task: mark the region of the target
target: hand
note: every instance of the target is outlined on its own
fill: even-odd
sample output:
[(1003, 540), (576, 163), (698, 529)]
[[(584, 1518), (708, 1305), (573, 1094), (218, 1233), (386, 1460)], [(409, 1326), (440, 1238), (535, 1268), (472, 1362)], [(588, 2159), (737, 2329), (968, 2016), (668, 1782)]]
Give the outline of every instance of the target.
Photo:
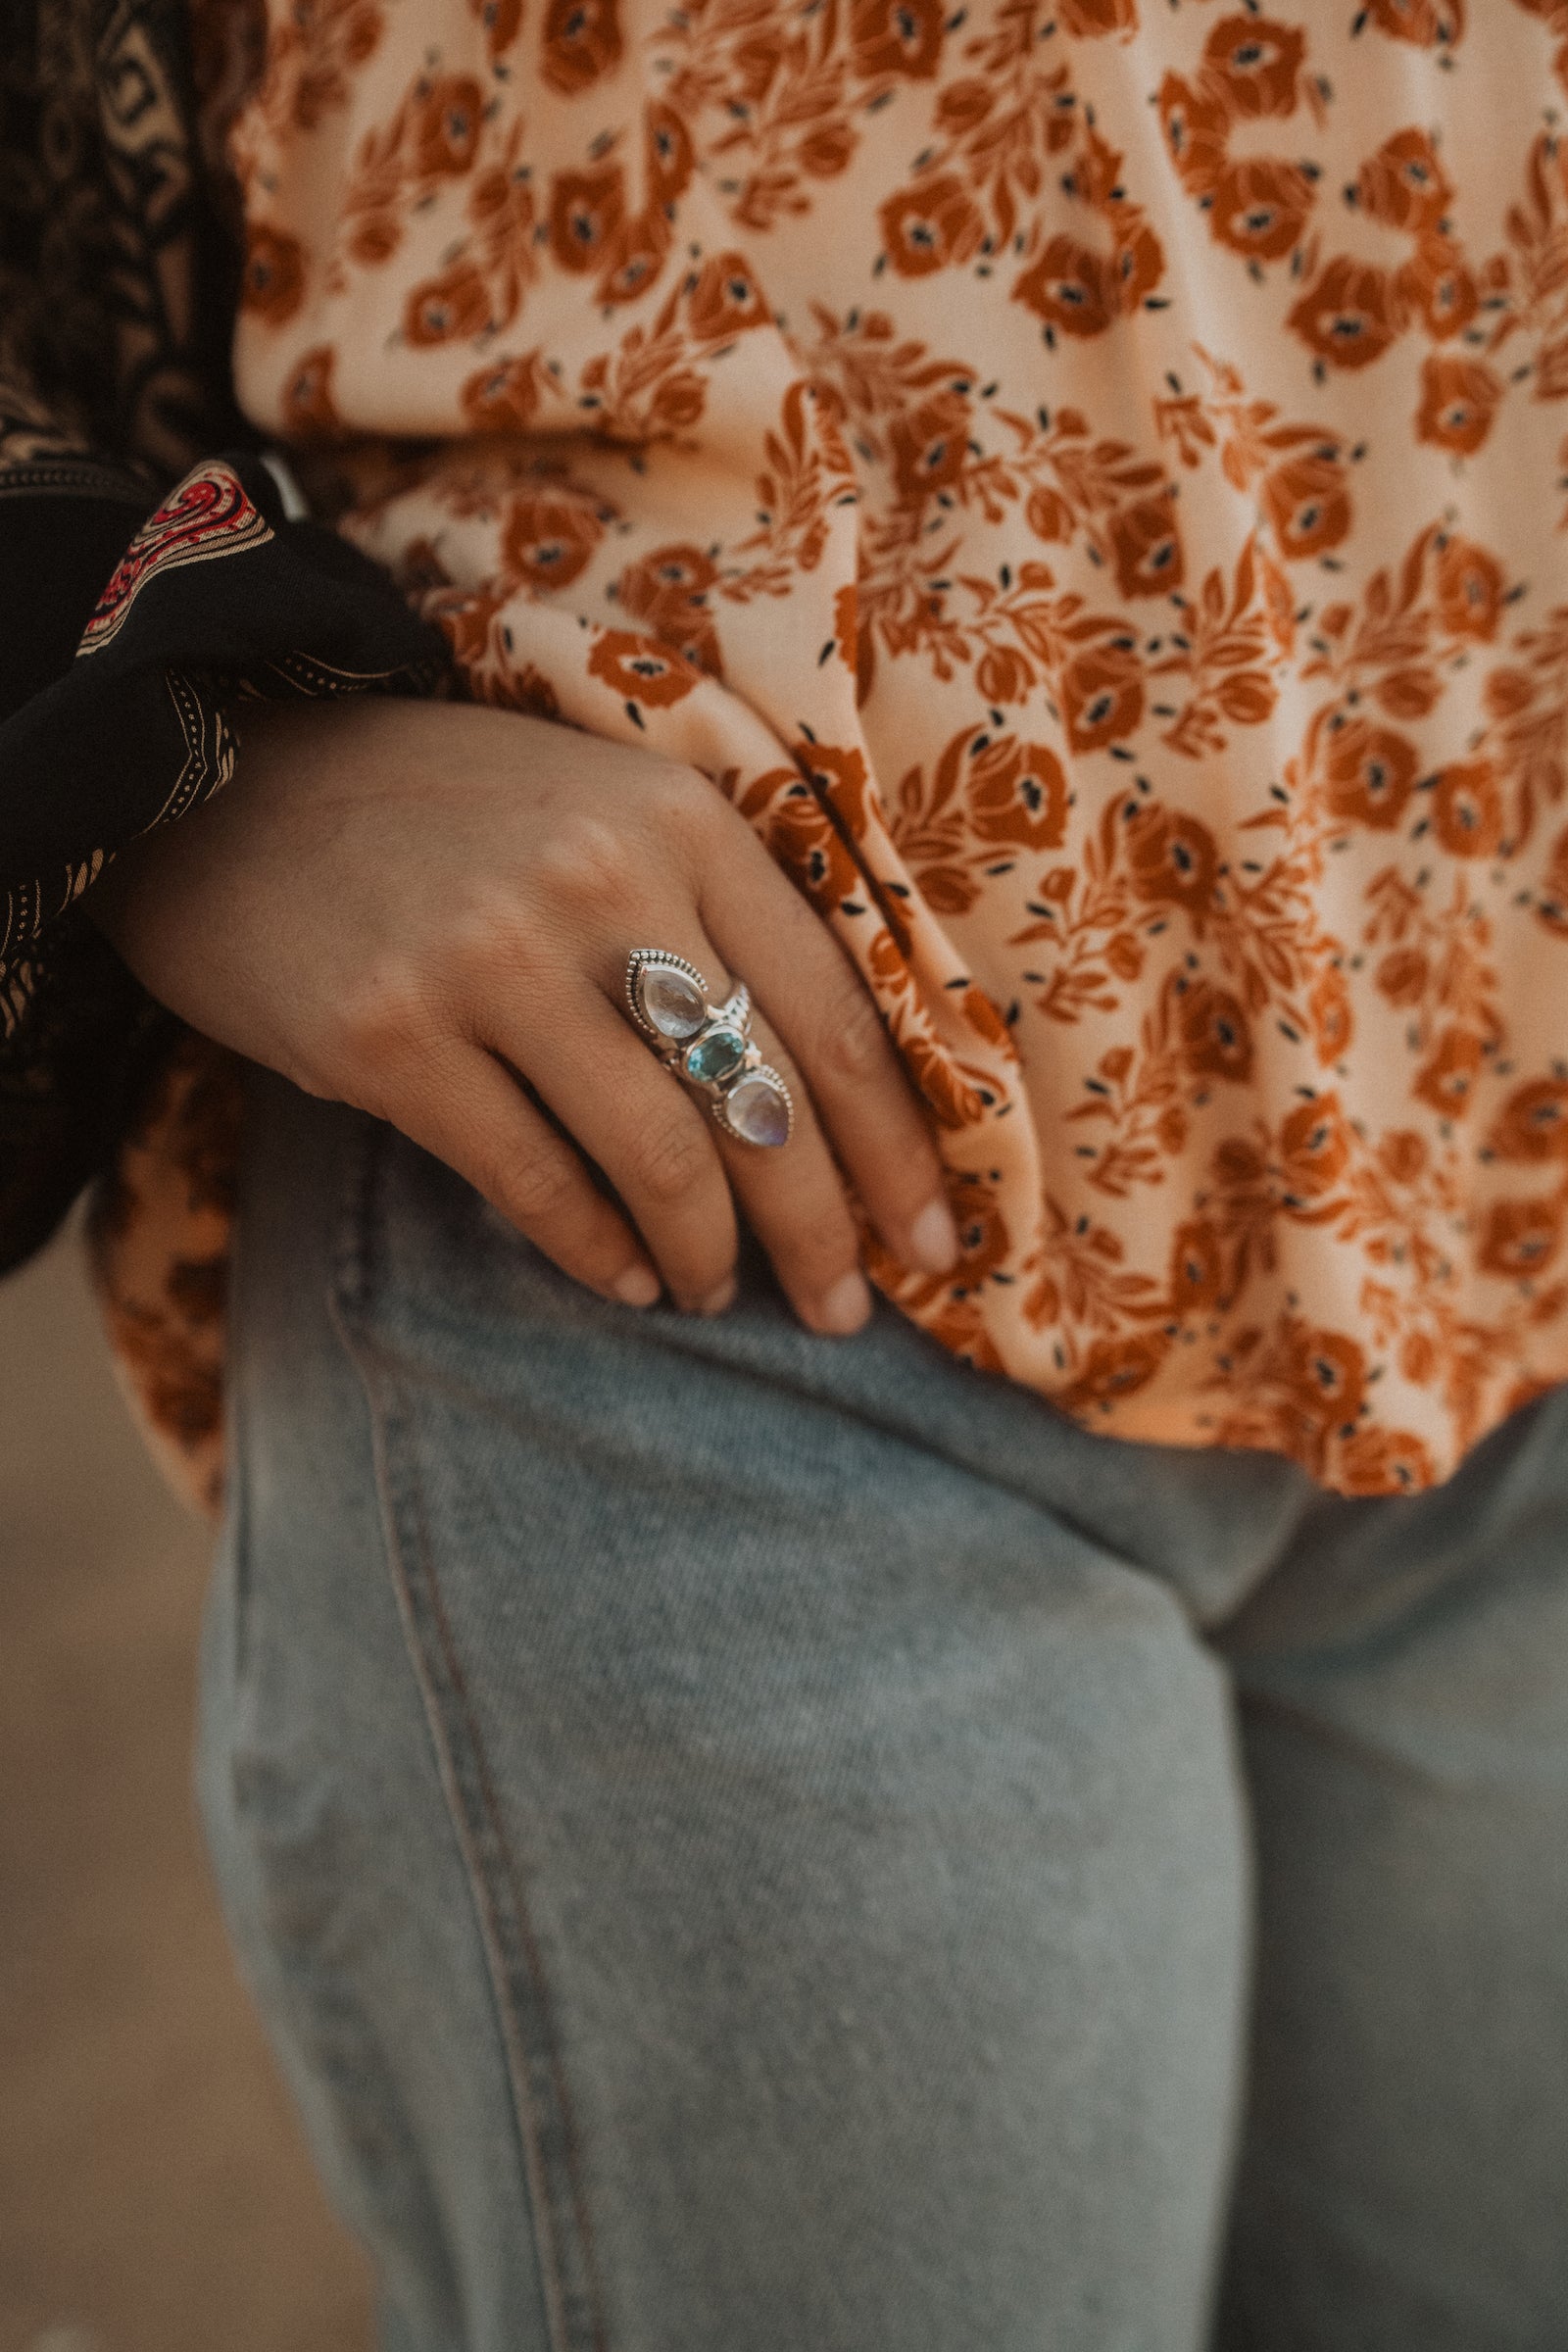
[[(958, 1254), (935, 1148), (923, 1113), (855, 966), (725, 799), (695, 770), (552, 723), (473, 706), (368, 698), (348, 703), (263, 707), (244, 716), (235, 779), (201, 810), (129, 846), (91, 894), (97, 920), (149, 991), (193, 1026), (315, 1093), (383, 1117), (457, 1170), (568, 1275), (630, 1305), (650, 1305), (664, 1285), (681, 1307), (716, 1313), (733, 1298), (738, 1200), (803, 1321), (822, 1333), (857, 1330), (871, 1309), (836, 1154), (885, 1241), (907, 1263), (944, 1272)], [(627, 1021), (621, 989), (634, 947), (670, 949), (703, 971), (715, 1004), (742, 978), (756, 1000), (756, 1041), (796, 1098), (796, 1131), (781, 1150), (728, 1139)], [(589, 1176), (585, 1156), (611, 1180), (615, 1201)]]

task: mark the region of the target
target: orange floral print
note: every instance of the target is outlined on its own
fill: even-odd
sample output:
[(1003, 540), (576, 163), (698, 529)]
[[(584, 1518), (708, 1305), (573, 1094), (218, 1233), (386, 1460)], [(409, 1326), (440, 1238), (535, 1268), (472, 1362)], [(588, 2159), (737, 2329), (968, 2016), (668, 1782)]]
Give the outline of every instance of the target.
[(1418, 1070), (1411, 1086), (1414, 1096), (1435, 1110), (1447, 1117), (1461, 1116), (1469, 1108), (1472, 1092), (1481, 1069), (1486, 1042), (1479, 1034), (1454, 1026), (1444, 1030), (1431, 1055)]
[(1506, 1277), (1529, 1279), (1544, 1271), (1555, 1259), (1562, 1240), (1562, 1203), (1553, 1198), (1497, 1201), (1492, 1205), (1478, 1251), (1478, 1261), (1484, 1271)]
[(1379, 31), (1416, 46), (1453, 45), (1464, 35), (1464, 0), (1370, 0), (1366, 13)]
[(934, 77), (942, 46), (943, 11), (939, 0), (850, 0), (850, 36), (855, 73), (865, 81), (878, 81), (887, 74), (922, 80)]
[(689, 126), (669, 105), (655, 100), (646, 110), (644, 127), (645, 165), (649, 200), (662, 207), (671, 206), (684, 192), (695, 170), (695, 146)]
[(809, 785), (793, 769), (765, 774), (741, 801), (741, 808), (758, 823), (771, 851), (821, 912), (828, 914), (853, 896), (861, 877), (841, 832)]
[(1418, 762), (1414, 747), (1395, 731), (1359, 717), (1347, 720), (1332, 731), (1326, 762), (1327, 805), (1333, 814), (1380, 831), (1397, 825), (1414, 788)]
[(302, 355), (282, 392), (283, 426), (289, 438), (297, 442), (329, 440), (342, 437), (346, 430), (333, 399), (332, 382), (337, 353), (331, 345), (322, 345)]
[(1385, 270), (1344, 255), (1331, 259), (1311, 287), (1287, 315), (1286, 323), (1327, 365), (1351, 368), (1366, 367), (1381, 357), (1397, 333), (1396, 293)]
[(1452, 855), (1464, 858), (1486, 858), (1494, 856), (1500, 844), (1503, 822), (1502, 801), (1491, 762), (1483, 759), (1451, 763), (1437, 772), (1433, 797), (1433, 822), (1440, 844)]
[(1069, 746), (1078, 753), (1096, 750), (1124, 739), (1135, 730), (1142, 716), (1144, 694), (1141, 667), (1134, 645), (1130, 641), (1114, 639), (1101, 647), (1072, 656), (1062, 673), (1059, 687)]
[(403, 318), (403, 333), (411, 346), (423, 347), (472, 339), (491, 322), (490, 293), (482, 274), (470, 264), (459, 263), (437, 277), (413, 288), (408, 297)]
[(466, 207), (470, 230), (462, 243), (467, 257), (487, 276), (493, 324), (500, 329), (512, 323), (536, 273), (534, 195), (518, 157), (519, 142), (514, 134), (500, 154), (475, 172)]
[(549, 0), (541, 40), (540, 72), (545, 84), (557, 91), (572, 97), (614, 69), (621, 56), (622, 40), (616, 0)]
[(1139, 23), (1138, 0), (1057, 0), (1056, 20), (1061, 28), (1072, 36), (1082, 38), (1101, 38), (1112, 34), (1131, 34), (1137, 30)]
[[(252, 102), (255, 114), (271, 133), (314, 131), (331, 110), (347, 105), (354, 76), (376, 52), (384, 29), (383, 13), (373, 0), (318, 0), (315, 6), (296, 10), (290, 19), (269, 25), (264, 71)], [(193, 34), (199, 46), (203, 38), (206, 12), (192, 11)]]
[(469, 4), (483, 28), (488, 59), (492, 66), (501, 60), (517, 36), (522, 22), (522, 0), (469, 0)]
[(1423, 362), (1420, 404), (1414, 424), (1418, 438), (1461, 455), (1473, 455), (1487, 439), (1502, 390), (1501, 381), (1486, 363), (1433, 355)]
[(1296, 165), (1269, 158), (1245, 158), (1229, 165), (1216, 176), (1211, 189), (1211, 228), (1216, 240), (1237, 252), (1265, 263), (1291, 254), (1299, 242), (1315, 199), (1315, 190), (1306, 175)]
[[(364, 130), (346, 173), (336, 246), (323, 275), (335, 292), (345, 290), (350, 268), (373, 270), (384, 267), (404, 245), (412, 214), (436, 202), (444, 186), (466, 180), (479, 159), (484, 133), (484, 93), (474, 74), (434, 73), (426, 67), (414, 74), (392, 117)], [(244, 154), (242, 127), (235, 133)]]
[(967, 262), (979, 248), (986, 230), (983, 217), (962, 181), (956, 174), (942, 174), (901, 192), (882, 206), (880, 219), (890, 260), (901, 275), (923, 276)]
[(975, 836), (989, 848), (1015, 847), (1036, 851), (1059, 846), (1065, 831), (1068, 791), (1060, 760), (1049, 746), (1016, 743), (1004, 737), (974, 748), (970, 792), (971, 820)]
[(1297, 103), (1298, 80), (1306, 47), (1302, 29), (1250, 13), (1228, 18), (1213, 27), (1204, 45), (1203, 60), (1206, 75), (1228, 112), (1241, 119), (1291, 115)]
[(1437, 565), (1437, 603), (1442, 623), (1450, 636), (1488, 642), (1494, 638), (1502, 615), (1505, 576), (1496, 559), (1485, 548), (1459, 538), (1446, 539)]
[(1348, 533), (1351, 518), (1344, 467), (1334, 454), (1318, 451), (1287, 459), (1269, 471), (1261, 486), (1261, 503), (1283, 555), (1288, 559), (1307, 558), (1338, 546)]
[(1211, 904), (1218, 871), (1218, 854), (1213, 834), (1200, 819), (1154, 805), (1146, 806), (1132, 804), (1125, 838), (1134, 892), (1146, 904), (1178, 906), (1200, 923)]
[(552, 185), (549, 216), (551, 252), (561, 268), (575, 272), (589, 272), (601, 267), (625, 213), (624, 175), (619, 164), (610, 164), (591, 171), (571, 171), (558, 175)]
[(1480, 309), (1481, 291), (1474, 274), (1452, 244), (1441, 235), (1422, 237), (1412, 257), (1402, 265), (1396, 279), (1400, 299), (1417, 316), (1427, 334), (1437, 341), (1448, 340), (1470, 326)]
[(587, 658), (587, 671), (632, 705), (659, 709), (677, 702), (691, 692), (699, 677), (688, 662), (651, 639), (618, 630), (602, 630)]
[(703, 267), (691, 291), (689, 314), (691, 331), (701, 341), (715, 341), (767, 324), (769, 316), (765, 300), (744, 258), (733, 252), (714, 255)]
[(474, 160), (479, 135), (482, 91), (472, 75), (448, 75), (435, 78), (416, 92), (410, 128), (410, 140), (416, 171), (422, 180), (435, 181), (468, 172)]
[(305, 291), (305, 260), (300, 240), (259, 223), (253, 223), (249, 230), (241, 279), (240, 306), (272, 328), (284, 325), (300, 311)]
[(891, 816), (891, 835), (918, 878), (924, 900), (950, 914), (963, 913), (981, 897), (987, 875), (994, 875), (1007, 853), (1057, 848), (1066, 832), (1068, 791), (1060, 761), (1049, 746), (1020, 742), (1009, 734), (966, 731), (948, 744), (927, 781), (923, 768), (912, 768), (902, 781)]
[(542, 391), (538, 352), (508, 360), (475, 370), (461, 387), (460, 403), (466, 425), (477, 433), (519, 432), (528, 428), (538, 411)]
[(1174, 166), (1184, 188), (1193, 196), (1203, 200), (1213, 196), (1226, 164), (1231, 115), (1223, 97), (1205, 85), (1198, 87), (1178, 74), (1167, 74), (1157, 93), (1161, 129)]
[(1201, 979), (1184, 992), (1181, 1010), (1181, 1037), (1188, 1065), (1195, 1074), (1243, 1082), (1250, 1075), (1253, 1049), (1250, 1028), (1244, 1009), (1236, 996)]
[(501, 532), (500, 549), (505, 577), (540, 591), (570, 585), (587, 566), (603, 535), (603, 521), (591, 503), (559, 495), (541, 494), (512, 501)]
[(1090, 1346), (1076, 1377), (1062, 1394), (1063, 1410), (1088, 1417), (1094, 1407), (1103, 1408), (1135, 1394), (1153, 1378), (1163, 1360), (1168, 1343), (1163, 1334), (1145, 1332), (1117, 1340), (1097, 1340)]
[(1488, 1150), (1499, 1159), (1516, 1162), (1568, 1161), (1568, 1080), (1555, 1077), (1534, 1080), (1515, 1090), (1507, 1099), (1488, 1138)]
[(1408, 127), (1396, 134), (1364, 162), (1355, 187), (1358, 201), (1369, 217), (1396, 228), (1423, 233), (1438, 228), (1454, 193), (1426, 130)]
[(1182, 585), (1185, 567), (1174, 501), (1168, 493), (1162, 498), (1142, 500), (1113, 512), (1106, 525), (1114, 557), (1118, 590), (1127, 599), (1171, 593)]
[[(267, 1), (267, 54), (232, 132), (249, 240), (235, 353), (239, 396), (264, 430), (329, 446), (350, 500), (340, 524), (444, 630), (469, 693), (645, 746), (711, 775), (856, 961), (934, 1119), (966, 1250), (951, 1281), (868, 1252), (878, 1284), (942, 1344), (1112, 1435), (1274, 1449), (1341, 1493), (1400, 1494), (1434, 1483), (1518, 1402), (1568, 1374), (1568, 1062), (1558, 1031), (1568, 932), (1568, 604), (1559, 593), (1568, 389), (1568, 141), (1538, 111), (1568, 54), (1559, 1), (1370, 0), (1360, 9), (1128, 0), (709, 0), (675, 11), (637, 0), (438, 0), (415, 13), (365, 0)], [(172, 1248), (157, 1312), (197, 1318), (221, 1282), (210, 1234)], [(164, 1380), (164, 1408), (216, 1427), (206, 1371)]]
[(1039, 258), (1018, 279), (1013, 296), (1049, 324), (1067, 335), (1088, 337), (1100, 334), (1109, 325), (1113, 313), (1109, 276), (1102, 257), (1078, 240), (1065, 234), (1052, 238)]
[(713, 560), (700, 548), (685, 542), (658, 548), (621, 573), (616, 596), (622, 612), (646, 623), (653, 632), (669, 643), (695, 667), (717, 673), (722, 666), (709, 594), (719, 575)]

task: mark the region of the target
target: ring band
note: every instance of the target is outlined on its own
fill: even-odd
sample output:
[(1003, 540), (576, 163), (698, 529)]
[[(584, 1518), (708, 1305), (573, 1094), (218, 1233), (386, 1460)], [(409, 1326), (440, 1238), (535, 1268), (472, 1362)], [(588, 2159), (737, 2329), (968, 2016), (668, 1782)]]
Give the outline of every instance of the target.
[(794, 1103), (782, 1076), (764, 1061), (751, 1032), (752, 1004), (749, 990), (741, 982), (722, 1005), (709, 1002), (702, 973), (685, 958), (663, 950), (636, 949), (627, 959), (625, 997), (634, 1023), (664, 1063), (704, 1098), (718, 1126), (737, 1140), (760, 1147), (780, 1148), (789, 1141), (794, 1125)]

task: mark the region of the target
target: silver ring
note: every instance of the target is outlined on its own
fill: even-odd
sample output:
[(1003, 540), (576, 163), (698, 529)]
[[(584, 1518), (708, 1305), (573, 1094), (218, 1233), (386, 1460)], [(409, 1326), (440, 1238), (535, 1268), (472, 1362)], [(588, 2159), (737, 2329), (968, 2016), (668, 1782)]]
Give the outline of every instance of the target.
[(632, 1020), (664, 1063), (704, 1098), (718, 1126), (737, 1140), (760, 1147), (780, 1148), (790, 1140), (794, 1122), (793, 1100), (782, 1076), (763, 1060), (751, 1033), (752, 1003), (744, 982), (738, 985), (723, 1005), (709, 1001), (703, 974), (685, 958), (664, 951), (638, 948), (628, 957), (624, 992)]

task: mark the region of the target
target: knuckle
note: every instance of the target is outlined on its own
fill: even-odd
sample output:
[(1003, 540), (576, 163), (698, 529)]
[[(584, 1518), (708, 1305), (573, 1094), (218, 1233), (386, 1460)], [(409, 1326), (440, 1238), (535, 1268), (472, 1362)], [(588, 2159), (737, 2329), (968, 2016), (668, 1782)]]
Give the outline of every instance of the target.
[(711, 1144), (694, 1115), (665, 1123), (639, 1144), (633, 1165), (635, 1183), (643, 1195), (660, 1207), (670, 1207), (680, 1201), (708, 1172), (713, 1156)]
[(637, 888), (639, 859), (628, 833), (589, 812), (576, 812), (562, 821), (536, 854), (535, 878), (548, 899), (573, 906), (590, 907), (623, 903)]
[(671, 761), (659, 761), (646, 781), (646, 809), (652, 823), (658, 831), (687, 832), (701, 825), (717, 798), (712, 788), (697, 770)]
[(497, 1197), (505, 1200), (517, 1224), (530, 1234), (559, 1225), (573, 1207), (578, 1182), (577, 1171), (564, 1152), (544, 1149), (510, 1164), (504, 1171)]
[(476, 888), (446, 924), (445, 942), (454, 969), (470, 991), (485, 984), (499, 972), (514, 968), (527, 943), (527, 926), (519, 903), (501, 888), (484, 885)]
[(388, 953), (368, 965), (340, 1001), (336, 1022), (343, 1050), (350, 1063), (374, 1070), (404, 1061), (430, 1022), (430, 990), (426, 979), (408, 956)]
[(829, 1077), (853, 1084), (867, 1081), (886, 1066), (888, 1047), (881, 1017), (868, 994), (856, 979), (849, 979), (830, 1004), (817, 1035), (817, 1062)]
[(858, 1262), (857, 1236), (842, 1198), (836, 1201), (818, 1204), (813, 1212), (799, 1216), (781, 1239), (781, 1246), (787, 1254), (793, 1276), (802, 1287), (812, 1292), (824, 1291)]

